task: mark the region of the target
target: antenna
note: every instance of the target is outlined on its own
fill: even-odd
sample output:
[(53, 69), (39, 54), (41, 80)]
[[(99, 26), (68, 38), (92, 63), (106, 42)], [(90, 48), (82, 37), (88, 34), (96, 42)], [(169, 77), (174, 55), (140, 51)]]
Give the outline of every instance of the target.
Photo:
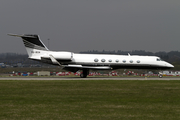
[(49, 48), (49, 41), (50, 39), (48, 37), (47, 41), (48, 39), (48, 50)]

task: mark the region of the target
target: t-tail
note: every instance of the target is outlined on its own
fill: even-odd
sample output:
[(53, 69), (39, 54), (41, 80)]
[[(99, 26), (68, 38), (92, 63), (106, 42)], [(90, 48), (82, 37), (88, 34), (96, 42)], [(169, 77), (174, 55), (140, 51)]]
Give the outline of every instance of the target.
[(43, 43), (40, 39), (38, 35), (30, 34), (17, 35), (15, 34), (8, 34), (8, 35), (17, 37), (21, 37), (25, 46), (30, 59), (34, 59), (38, 60), (42, 58), (39, 57), (46, 52), (50, 50), (43, 44)]

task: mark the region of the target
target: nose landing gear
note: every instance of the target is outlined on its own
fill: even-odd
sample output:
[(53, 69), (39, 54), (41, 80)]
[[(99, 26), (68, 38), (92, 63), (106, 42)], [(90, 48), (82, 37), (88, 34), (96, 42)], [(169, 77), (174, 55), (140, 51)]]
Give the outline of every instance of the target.
[(163, 76), (162, 72), (159, 72), (158, 76), (160, 77), (158, 78), (162, 78)]

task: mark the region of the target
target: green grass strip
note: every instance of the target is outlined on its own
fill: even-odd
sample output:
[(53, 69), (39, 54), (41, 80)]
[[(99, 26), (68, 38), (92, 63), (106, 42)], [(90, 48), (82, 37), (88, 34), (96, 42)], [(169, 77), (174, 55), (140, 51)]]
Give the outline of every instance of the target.
[(5, 81), (0, 81), (0, 119), (3, 120), (36, 120), (34, 119), (43, 120), (51, 120), (55, 119), (64, 120), (110, 120), (108, 119), (115, 120), (163, 120), (167, 119), (171, 120), (180, 119), (180, 81), (147, 81), (124, 81), (108, 80), (104, 81), (100, 80), (94, 81), (89, 80), (87, 81), (44, 81), (12, 81), (9, 80)]

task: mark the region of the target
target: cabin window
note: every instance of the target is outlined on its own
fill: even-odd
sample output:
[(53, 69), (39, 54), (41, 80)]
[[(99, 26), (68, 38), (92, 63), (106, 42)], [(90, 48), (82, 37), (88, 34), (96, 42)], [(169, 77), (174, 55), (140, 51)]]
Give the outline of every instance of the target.
[(116, 62), (119, 62), (118, 58), (117, 60), (116, 58)]
[(102, 58), (101, 62), (105, 62), (107, 60), (103, 59)]
[(98, 62), (99, 61), (96, 57), (94, 60), (94, 62)]
[(140, 60), (137, 60), (137, 63), (140, 63)]
[(110, 60), (109, 58), (109, 62), (112, 62), (111, 58)]
[(133, 60), (130, 60), (130, 63), (133, 63)]
[(123, 60), (123, 63), (126, 63), (126, 60)]

